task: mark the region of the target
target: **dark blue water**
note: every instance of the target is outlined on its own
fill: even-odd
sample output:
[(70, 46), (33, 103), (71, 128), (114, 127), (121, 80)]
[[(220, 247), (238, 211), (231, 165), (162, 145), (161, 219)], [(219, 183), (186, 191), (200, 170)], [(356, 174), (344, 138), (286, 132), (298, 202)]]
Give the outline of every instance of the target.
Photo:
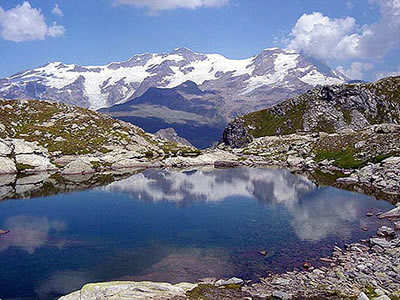
[[(78, 289), (85, 283), (98, 281), (121, 280), (147, 280), (177, 282), (196, 280), (203, 277), (225, 277), (236, 276), (254, 280), (269, 273), (301, 268), (304, 261), (309, 261), (318, 266), (320, 256), (329, 255), (336, 241), (339, 245), (369, 237), (381, 223), (376, 217), (368, 218), (364, 215), (369, 211), (384, 211), (393, 207), (390, 203), (359, 194), (328, 187), (318, 187), (303, 177), (295, 176), (284, 170), (238, 168), (238, 169), (177, 172), (149, 170), (104, 187), (91, 190), (38, 198), (0, 201), (0, 229), (11, 230), (8, 234), (0, 236), (0, 299), (29, 298), (52, 299)], [(269, 253), (265, 257), (259, 254), (260, 249)], [(359, 227), (366, 227), (369, 231), (363, 231)]]

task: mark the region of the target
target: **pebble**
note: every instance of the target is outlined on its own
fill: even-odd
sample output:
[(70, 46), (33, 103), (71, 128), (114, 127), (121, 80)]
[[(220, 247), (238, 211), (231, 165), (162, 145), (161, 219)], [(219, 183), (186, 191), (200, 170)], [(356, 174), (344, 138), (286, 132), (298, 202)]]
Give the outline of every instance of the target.
[(378, 296), (382, 296), (385, 295), (385, 292), (380, 289), (375, 289), (374, 291)]
[(267, 255), (267, 251), (265, 250), (260, 250), (259, 253), (260, 254), (263, 256), (266, 256)]

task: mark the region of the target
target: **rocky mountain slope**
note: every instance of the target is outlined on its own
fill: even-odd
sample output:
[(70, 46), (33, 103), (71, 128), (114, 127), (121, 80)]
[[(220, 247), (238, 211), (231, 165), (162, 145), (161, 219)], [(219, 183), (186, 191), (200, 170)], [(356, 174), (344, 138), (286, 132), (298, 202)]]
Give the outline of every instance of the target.
[(225, 130), (223, 139), (226, 144), (235, 147), (242, 147), (251, 141), (252, 137), (258, 137), (290, 134), (302, 132), (320, 132), (335, 133), (346, 129), (359, 130), (374, 124), (389, 123), (400, 124), (400, 77), (389, 77), (374, 83), (362, 83), (327, 86), (310, 90), (301, 95), (270, 108), (245, 115), (232, 122)]
[(218, 54), (207, 54), (197, 53), (185, 48), (179, 48), (170, 53), (147, 53), (135, 55), (125, 62), (116, 62), (101, 66), (82, 66), (57, 62), (50, 63), (44, 66), (18, 73), (6, 78), (0, 79), (0, 97), (11, 99), (25, 98), (32, 99), (49, 99), (64, 103), (77, 105), (86, 108), (97, 109), (111, 106), (140, 96), (152, 87), (173, 88), (189, 80), (195, 82), (203, 91), (208, 90), (218, 91), (229, 103), (230, 114), (240, 114), (255, 110), (275, 103), (306, 90), (312, 86), (329, 84), (342, 83), (346, 79), (343, 75), (336, 73), (319, 61), (295, 52), (282, 50), (277, 48), (267, 49), (256, 55), (247, 59), (239, 60), (228, 59)]

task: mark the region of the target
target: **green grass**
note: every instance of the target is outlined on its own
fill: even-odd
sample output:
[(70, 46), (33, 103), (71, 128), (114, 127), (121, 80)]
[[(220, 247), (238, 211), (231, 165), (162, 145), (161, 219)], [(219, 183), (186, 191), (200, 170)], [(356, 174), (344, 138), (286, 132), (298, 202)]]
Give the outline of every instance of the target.
[(280, 116), (272, 112), (271, 109), (267, 109), (248, 114), (242, 117), (245, 123), (249, 129), (249, 133), (256, 138), (265, 136), (282, 135), (295, 133), (298, 131), (303, 131), (303, 116), (306, 111), (308, 106), (304, 101), (299, 104), (292, 106), (285, 111), (284, 115)]
[(352, 119), (351, 110), (347, 109), (342, 109), (343, 117), (345, 121), (347, 124), (351, 124), (352, 123)]
[(376, 163), (374, 164), (379, 163), (386, 159), (390, 157), (395, 156), (395, 154), (390, 153), (388, 154), (384, 154), (378, 155), (376, 156), (371, 159), (370, 158), (370, 162), (374, 163)]
[(316, 153), (315, 160), (317, 163), (327, 159), (328, 160), (334, 160), (334, 165), (337, 167), (347, 169), (356, 169), (361, 167), (365, 165), (365, 162), (361, 160), (358, 160), (354, 158), (354, 151), (352, 148), (348, 148), (343, 151), (316, 150)]
[(32, 169), (36, 168), (35, 167), (28, 164), (17, 163), (16, 166), (16, 167), (18, 171), (22, 171)]
[(310, 175), (319, 183), (317, 184), (331, 186), (335, 184), (337, 179), (345, 176), (344, 175), (342, 172), (332, 172), (334, 173), (329, 172), (325, 173), (318, 169), (317, 169)]

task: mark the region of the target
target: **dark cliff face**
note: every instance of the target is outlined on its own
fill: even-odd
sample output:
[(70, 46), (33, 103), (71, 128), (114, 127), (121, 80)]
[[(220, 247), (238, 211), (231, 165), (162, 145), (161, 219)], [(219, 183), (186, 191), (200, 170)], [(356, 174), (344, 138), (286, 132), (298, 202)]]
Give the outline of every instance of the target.
[(253, 139), (253, 137), (249, 134), (247, 129), (244, 125), (244, 122), (240, 119), (235, 119), (234, 121), (230, 122), (226, 128), (224, 129), (223, 136), (221, 142), (223, 142), (225, 145), (230, 146), (233, 148), (240, 148), (244, 147), (250, 143)]
[(223, 138), (224, 143), (233, 147), (243, 147), (246, 143), (237, 143), (237, 140), (244, 141), (251, 136), (257, 137), (290, 134), (302, 132), (322, 132), (333, 133), (348, 129), (359, 130), (371, 125), (385, 123), (400, 124), (400, 77), (389, 77), (374, 83), (343, 84), (312, 89), (301, 95), (270, 108), (245, 115), (230, 123), (225, 130)]

